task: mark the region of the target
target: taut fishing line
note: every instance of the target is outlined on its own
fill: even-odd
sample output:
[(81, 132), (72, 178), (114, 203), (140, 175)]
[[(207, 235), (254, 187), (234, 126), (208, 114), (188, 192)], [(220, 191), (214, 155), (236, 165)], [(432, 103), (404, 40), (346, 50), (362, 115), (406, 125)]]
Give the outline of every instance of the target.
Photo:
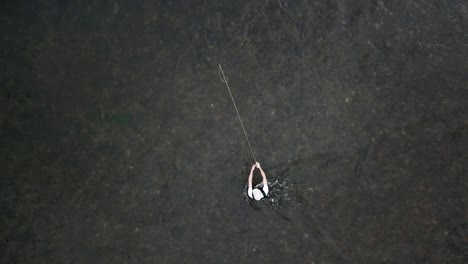
[(231, 92), (231, 90), (229, 86), (228, 81), (220, 64), (219, 65), (219, 69), (220, 77), (222, 77), (221, 81), (222, 81), (225, 83), (232, 101), (237, 114), (242, 128), (249, 147), (251, 151), (254, 161), (257, 162), (257, 160), (251, 145), (247, 134), (242, 120), (240, 115), (236, 104), (233, 96)]

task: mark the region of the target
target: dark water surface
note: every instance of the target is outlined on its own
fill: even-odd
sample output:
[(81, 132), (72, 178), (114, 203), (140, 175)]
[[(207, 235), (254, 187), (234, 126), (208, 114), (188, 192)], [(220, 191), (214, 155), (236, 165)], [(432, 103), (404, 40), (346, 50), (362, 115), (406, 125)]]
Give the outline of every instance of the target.
[[(0, 263), (468, 263), (468, 186), (468, 104), (467, 51), (468, 5), (466, 1), (358, 1), (352, 0), (288, 1), (84, 1), (5, 1), (1, 4), (0, 185)], [(243, 189), (252, 159), (226, 88), (218, 76), (218, 63), (223, 65), (257, 156), (270, 177), (272, 193), (270, 199), (253, 204), (244, 198)]]

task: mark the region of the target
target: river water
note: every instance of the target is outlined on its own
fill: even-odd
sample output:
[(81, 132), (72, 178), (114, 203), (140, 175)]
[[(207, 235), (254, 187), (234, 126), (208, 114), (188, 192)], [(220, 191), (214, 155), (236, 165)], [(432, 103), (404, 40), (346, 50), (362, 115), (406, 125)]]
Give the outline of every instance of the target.
[[(466, 263), (467, 227), (468, 92), (466, 75), (468, 7), (466, 1), (353, 1), (349, 0), (287, 1), (85, 1), (5, 1), (1, 10), (2, 52), (0, 110), (1, 197), (0, 202), (0, 263), (445, 263)], [(218, 75), (218, 64), (222, 64), (256, 155), (270, 182), (270, 197), (257, 203), (246, 198), (244, 190), (252, 158), (226, 87)]]

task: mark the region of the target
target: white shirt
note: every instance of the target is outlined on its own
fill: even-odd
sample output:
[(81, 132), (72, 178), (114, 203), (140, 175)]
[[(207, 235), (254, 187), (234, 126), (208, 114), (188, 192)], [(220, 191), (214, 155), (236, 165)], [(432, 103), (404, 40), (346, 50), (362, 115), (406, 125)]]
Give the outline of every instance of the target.
[[(268, 195), (269, 190), (268, 183), (263, 183), (261, 184), (256, 186), (254, 189), (250, 188), (248, 190), (248, 195), (249, 197), (258, 201)], [(260, 189), (261, 188), (263, 191), (263, 193), (262, 192)], [(264, 186), (259, 187), (261, 186), (259, 185), (263, 185)], [(264, 192), (266, 194), (264, 195), (263, 195)]]

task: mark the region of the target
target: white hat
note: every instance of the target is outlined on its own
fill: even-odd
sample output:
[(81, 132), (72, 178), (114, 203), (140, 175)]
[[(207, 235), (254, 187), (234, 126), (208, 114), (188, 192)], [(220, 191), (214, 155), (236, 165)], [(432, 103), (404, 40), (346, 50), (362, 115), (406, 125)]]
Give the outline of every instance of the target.
[(256, 188), (254, 189), (253, 189), (252, 193), (255, 200), (259, 201), (260, 200), (263, 198), (264, 198), (264, 197), (263, 193), (258, 189)]

